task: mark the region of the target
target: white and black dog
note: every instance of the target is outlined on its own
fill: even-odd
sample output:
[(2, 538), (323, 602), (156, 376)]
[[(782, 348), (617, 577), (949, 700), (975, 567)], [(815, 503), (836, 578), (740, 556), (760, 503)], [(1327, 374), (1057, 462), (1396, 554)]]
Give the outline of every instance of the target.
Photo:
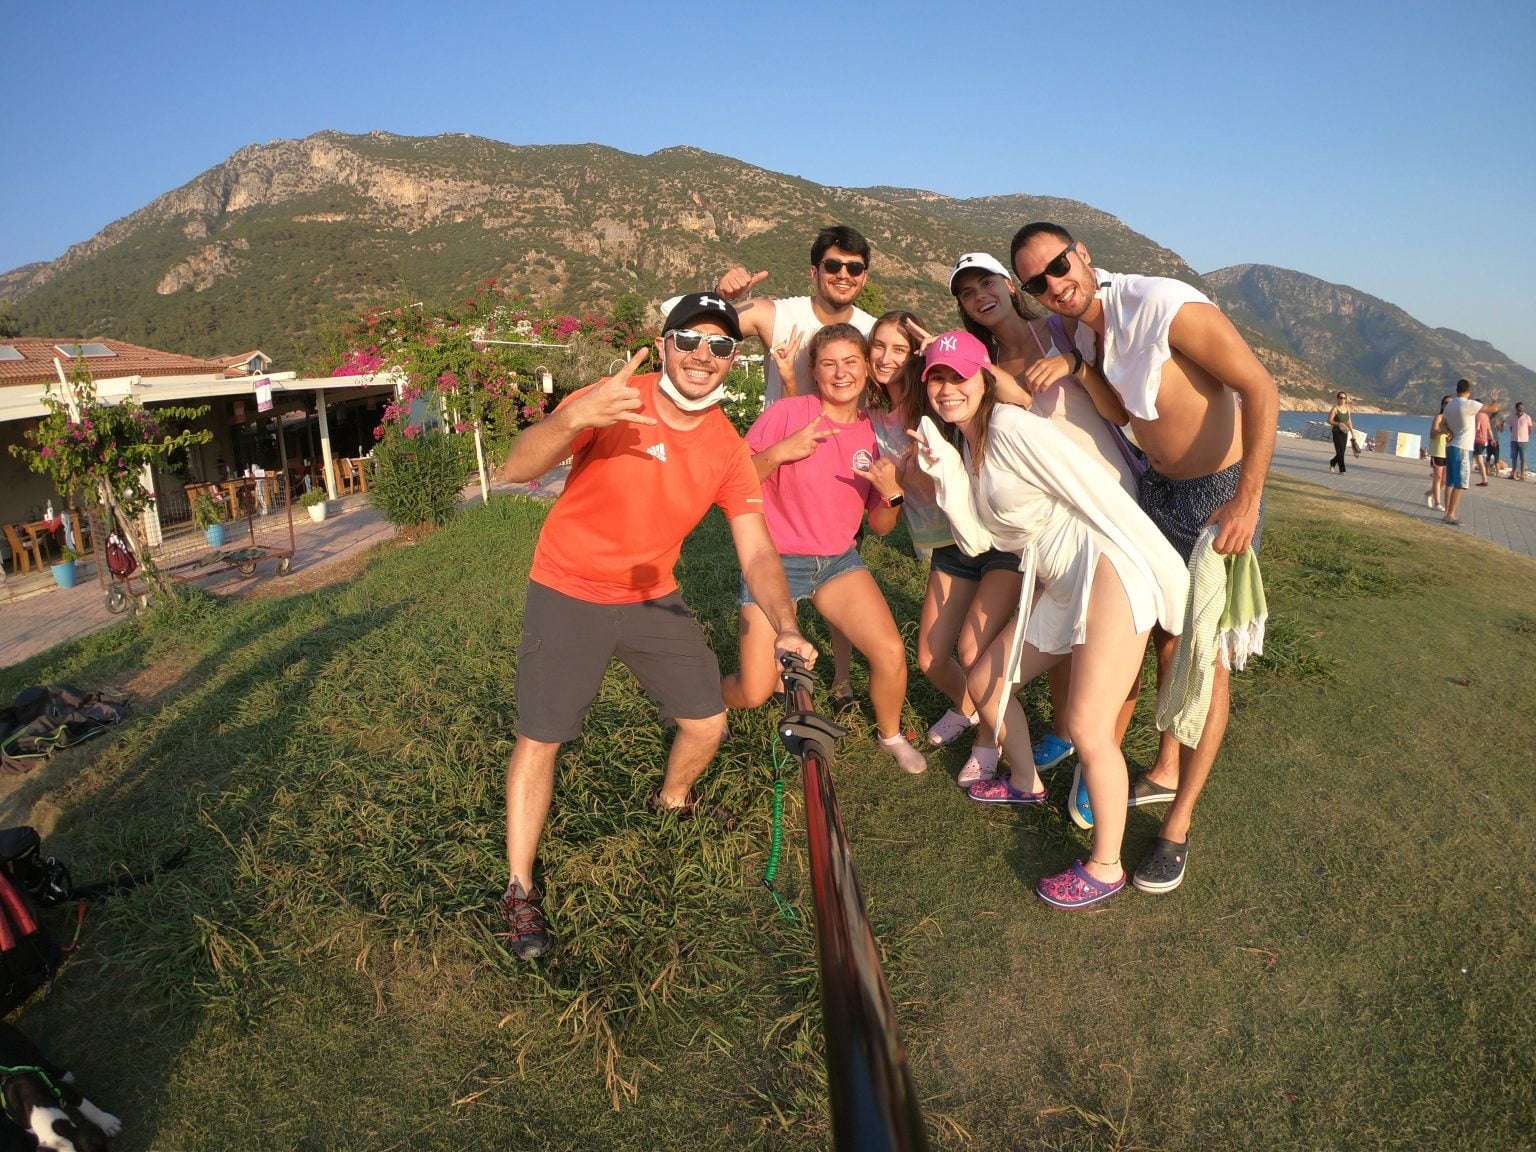
[[(35, 1140), (37, 1148), (51, 1152), (109, 1152), (112, 1138), (122, 1130), (121, 1120), (95, 1106), (75, 1088), (73, 1074), (60, 1070), (47, 1060), (32, 1041), (13, 1026), (0, 1022), (0, 1097), (3, 1101), (4, 1118), (0, 1120), (0, 1127), (10, 1126)], [(14, 1141), (0, 1132), (0, 1147), (11, 1147)]]

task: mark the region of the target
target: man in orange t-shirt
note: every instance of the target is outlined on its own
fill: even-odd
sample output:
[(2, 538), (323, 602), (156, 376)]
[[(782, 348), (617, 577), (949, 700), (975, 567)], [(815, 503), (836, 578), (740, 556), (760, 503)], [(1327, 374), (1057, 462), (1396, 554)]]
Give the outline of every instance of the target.
[(683, 297), (668, 314), (658, 346), (662, 373), (634, 376), (650, 351), (642, 348), (618, 373), (570, 395), (547, 419), (521, 432), (500, 474), (512, 482), (535, 479), (568, 455), (574, 460), (570, 475), (541, 532), (533, 560), (518, 659), (518, 737), (507, 773), (507, 846), (510, 881), (500, 904), (514, 951), (524, 960), (543, 957), (554, 944), (533, 879), (534, 860), (552, 797), (559, 745), (576, 737), (611, 659), (623, 661), (677, 727), (664, 780), (650, 807), (690, 815), (696, 803), (691, 789), (717, 750), (727, 726), (718, 663), (680, 594), (673, 572), (684, 540), (714, 504), (728, 517), (743, 577), (777, 632), (776, 650), (814, 663), (816, 651), (799, 633), (781, 561), (764, 522), (761, 490), (748, 448), (718, 406), (742, 336), (735, 308), (717, 295), (697, 293)]

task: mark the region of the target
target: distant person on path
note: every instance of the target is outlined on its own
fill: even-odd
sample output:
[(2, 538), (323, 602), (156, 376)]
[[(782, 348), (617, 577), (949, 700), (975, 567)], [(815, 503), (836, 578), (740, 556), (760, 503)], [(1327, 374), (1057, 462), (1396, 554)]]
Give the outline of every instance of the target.
[(1335, 405), (1329, 410), (1328, 419), (1336, 452), (1329, 464), (1330, 470), (1342, 474), (1347, 471), (1345, 452), (1351, 445), (1354, 432), (1352, 421), (1352, 410), (1347, 394), (1339, 391), (1336, 395)]
[(1481, 476), (1477, 486), (1488, 486), (1488, 460), (1490, 443), (1494, 440), (1491, 419), (1490, 405), (1479, 398), (1476, 402), (1481, 406), (1475, 417), (1473, 448), (1474, 458)]
[(1486, 451), (1488, 472), (1496, 478), (1499, 472), (1501, 449), (1501, 436), (1506, 426), (1505, 418), (1500, 410), (1501, 406), (1496, 402), (1485, 406), (1489, 419), (1490, 433)]
[[(810, 384), (809, 341), (819, 329), (828, 324), (852, 324), (866, 339), (871, 333), (876, 319), (853, 303), (867, 283), (872, 253), (867, 239), (851, 226), (835, 225), (819, 231), (810, 248), (810, 296), (750, 299), (751, 289), (769, 277), (768, 271), (752, 273), (740, 264), (729, 269), (719, 280), (719, 293), (738, 306), (743, 335), (755, 337), (764, 345), (764, 407), (814, 386)], [(836, 628), (830, 628), (834, 662), (831, 693), (837, 706), (846, 707), (855, 702), (849, 683), (851, 644)]]
[[(1011, 261), (1022, 288), (1066, 321), (1078, 352), (1098, 370), (1081, 377), (1104, 417), (1123, 427), (1128, 421), (1151, 465), (1139, 482), (1139, 504), (1187, 563), (1206, 524), (1216, 524), (1215, 552), (1232, 556), (1258, 546), (1262, 527), (1262, 495), (1277, 433), (1278, 393), (1275, 383), (1232, 324), (1207, 297), (1175, 279), (1117, 274), (1094, 268), (1088, 248), (1055, 223), (1027, 224), (1012, 240)], [(1169, 892), (1182, 882), (1187, 867), (1189, 831), (1194, 808), (1222, 744), (1230, 708), (1230, 673), (1217, 660), (1207, 722), (1198, 746), (1190, 750), (1164, 731), (1155, 767), (1132, 782), (1131, 804), (1172, 801), (1151, 854), (1137, 867), (1132, 883), (1144, 892)], [(1178, 638), (1170, 630), (1155, 630), (1160, 682), (1170, 676)]]
[(709, 765), (726, 730), (719, 664), (679, 592), (674, 570), (684, 540), (714, 504), (728, 516), (738, 558), (776, 654), (795, 654), (813, 664), (816, 650), (798, 633), (785, 575), (764, 519), (761, 487), (746, 446), (718, 406), (741, 336), (734, 308), (714, 294), (684, 295), (668, 315), (659, 344), (661, 374), (633, 375), (648, 353), (642, 349), (619, 372), (568, 396), (550, 416), (519, 434), (501, 474), (514, 483), (536, 479), (569, 454), (572, 470), (540, 533), (532, 564), (517, 663), (518, 738), (508, 766), (506, 786), (509, 883), (500, 905), (512, 949), (521, 959), (539, 959), (555, 945), (533, 876), (536, 853), (552, 800), (556, 760), (561, 744), (577, 737), (611, 660), (624, 662), (677, 728), (661, 787), (648, 804), (654, 811), (690, 815), (697, 802), (691, 787)]
[[(868, 346), (862, 334), (849, 324), (822, 327), (810, 340), (808, 350), (816, 391), (784, 398), (767, 407), (746, 435), (754, 469), (762, 482), (765, 518), (789, 580), (789, 594), (796, 602), (806, 599), (864, 655), (870, 666), (870, 696), (879, 733), (878, 745), (905, 772), (916, 774), (926, 770), (925, 757), (906, 740), (900, 726), (907, 684), (906, 648), (883, 595), (861, 557), (854, 540), (867, 512), (870, 530), (882, 536), (896, 527), (905, 495), (893, 462), (881, 456), (872, 421), (862, 406), (869, 373)], [(778, 682), (775, 606), (761, 604), (752, 586), (744, 585), (739, 602), (740, 670), (724, 681), (725, 704), (734, 708), (757, 708), (771, 696)]]
[(1425, 494), (1427, 507), (1433, 510), (1444, 508), (1446, 493), (1446, 452), (1449, 439), (1449, 433), (1444, 417), (1445, 409), (1453, 397), (1448, 394), (1442, 397), (1439, 410), (1431, 424), (1429, 450), (1428, 454), (1431, 470), (1431, 485)]
[(1442, 418), (1450, 437), (1446, 450), (1446, 474), (1447, 496), (1443, 522), (1452, 525), (1460, 524), (1459, 513), (1463, 493), (1470, 487), (1471, 457), (1476, 452), (1475, 441), (1477, 421), (1482, 405), (1471, 397), (1472, 384), (1463, 378), (1457, 382), (1456, 397), (1445, 406)]
[(1522, 481), (1526, 480), (1525, 469), (1526, 449), (1531, 436), (1533, 418), (1526, 412), (1523, 402), (1517, 402), (1514, 407), (1514, 415), (1510, 425), (1510, 455), (1512, 470), (1511, 479)]

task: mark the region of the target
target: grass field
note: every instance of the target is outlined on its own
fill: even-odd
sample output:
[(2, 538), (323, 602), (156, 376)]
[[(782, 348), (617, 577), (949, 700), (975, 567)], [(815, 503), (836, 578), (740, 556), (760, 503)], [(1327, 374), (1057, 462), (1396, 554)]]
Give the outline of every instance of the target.
[[(643, 810), (664, 756), (664, 734), (628, 674), (611, 672), (581, 740), (564, 755), (543, 863), (563, 952), (547, 971), (519, 966), (496, 946), (489, 905), (502, 886), (502, 767), (514, 739), (515, 644), (540, 505), (506, 497), (414, 546), (386, 549), (349, 583), (277, 599), (189, 607), (67, 646), (0, 674), (0, 696), (43, 679), (132, 686), (154, 698), (110, 742), (65, 754), (10, 800), (38, 800), (55, 851), (86, 879), (190, 845), (188, 866), (91, 912), (80, 954), (22, 1022), (75, 1067), (93, 1097), (127, 1121), (121, 1149), (818, 1149), (827, 1141), (815, 969), (798, 802), (790, 803), (782, 889), (800, 918), (785, 921), (759, 882), (769, 845), (773, 709), (737, 716), (704, 791), (742, 817), (735, 829), (655, 819)], [(1536, 861), (1534, 564), (1490, 545), (1276, 480), (1264, 542), (1272, 619), (1268, 657), (1236, 680), (1236, 710), (1226, 748), (1198, 813), (1187, 883), (1166, 898), (1129, 893), (1096, 914), (1064, 915), (1034, 900), (1031, 883), (1084, 851), (1063, 811), (979, 812), (951, 782), (962, 754), (945, 753), (922, 778), (895, 773), (858, 726), (834, 774), (935, 1147), (984, 1149), (1503, 1149), (1532, 1147)], [(734, 566), (724, 525), (712, 517), (685, 550), (683, 587), (728, 666), (734, 661)], [(874, 540), (864, 545), (901, 621), (915, 621), (923, 576), (912, 559)], [(1146, 692), (1127, 746), (1145, 764), (1154, 746)], [(1155, 816), (1132, 813), (1126, 856), (1134, 862), (1152, 841)], [(936, 693), (914, 676), (913, 723), (942, 709)], [(1034, 725), (1046, 708), (1036, 685), (1025, 699)]]

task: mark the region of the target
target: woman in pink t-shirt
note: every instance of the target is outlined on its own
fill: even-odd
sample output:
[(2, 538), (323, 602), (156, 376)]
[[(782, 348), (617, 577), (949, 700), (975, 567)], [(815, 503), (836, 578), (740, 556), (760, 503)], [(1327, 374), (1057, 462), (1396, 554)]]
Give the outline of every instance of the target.
[[(857, 551), (855, 536), (867, 512), (870, 531), (883, 536), (897, 524), (903, 495), (895, 466), (880, 456), (874, 428), (860, 405), (868, 377), (868, 351), (864, 336), (849, 324), (823, 326), (810, 340), (809, 357), (816, 393), (785, 397), (766, 408), (746, 436), (763, 489), (765, 519), (781, 556), (793, 600), (810, 599), (829, 624), (845, 635), (870, 664), (870, 695), (883, 747), (906, 772), (925, 770), (927, 761), (903, 737), (900, 726), (907, 679), (906, 650), (884, 598)], [(729, 708), (754, 708), (768, 701), (778, 684), (773, 628), (743, 586), (740, 598), (740, 670), (723, 681), (724, 700)]]

